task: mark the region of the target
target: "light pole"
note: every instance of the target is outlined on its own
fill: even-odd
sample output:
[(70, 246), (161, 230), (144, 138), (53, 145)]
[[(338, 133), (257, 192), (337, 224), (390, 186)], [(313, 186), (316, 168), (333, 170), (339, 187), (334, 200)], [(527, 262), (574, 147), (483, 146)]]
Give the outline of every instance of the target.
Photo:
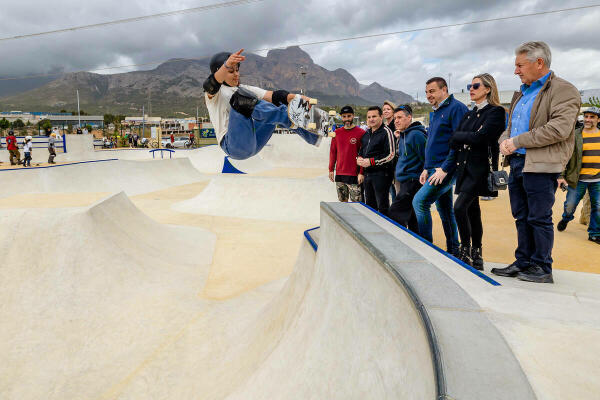
[(77, 99), (78, 117), (78, 127), (80, 130), (81, 126), (80, 109), (79, 91), (77, 89)]
[(299, 69), (299, 71), (302, 79), (301, 89), (300, 87), (301, 94), (305, 95), (306, 97), (306, 77), (307, 73), (306, 68), (305, 66), (301, 66)]

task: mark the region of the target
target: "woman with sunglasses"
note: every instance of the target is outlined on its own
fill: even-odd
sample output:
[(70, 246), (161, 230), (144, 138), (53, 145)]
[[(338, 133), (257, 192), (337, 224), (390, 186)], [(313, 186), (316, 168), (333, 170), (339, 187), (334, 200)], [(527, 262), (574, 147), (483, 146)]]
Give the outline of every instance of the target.
[(505, 121), (506, 111), (500, 104), (497, 86), (494, 79), (490, 74), (484, 73), (474, 77), (471, 84), (467, 85), (471, 99), (476, 105), (464, 115), (457, 129), (453, 134), (449, 145), (457, 151), (456, 193), (458, 197), (454, 205), (454, 209), (461, 243), (458, 257), (464, 262), (479, 270), (483, 270), (482, 247), (483, 231), (479, 201), (479, 196), (491, 196), (495, 195), (488, 190), (487, 177), (491, 167), (490, 162), (495, 147), (499, 147), (497, 141), (505, 127)]

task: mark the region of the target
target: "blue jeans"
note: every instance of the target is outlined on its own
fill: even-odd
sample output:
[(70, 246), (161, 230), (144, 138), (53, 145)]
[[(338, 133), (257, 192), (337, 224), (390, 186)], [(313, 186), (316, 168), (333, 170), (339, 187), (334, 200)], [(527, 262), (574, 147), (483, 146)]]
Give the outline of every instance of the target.
[(588, 233), (590, 237), (600, 236), (600, 182), (583, 182), (579, 181), (576, 188), (568, 187), (567, 197), (564, 206), (564, 211), (562, 217), (563, 220), (569, 221), (573, 220), (575, 211), (579, 203), (585, 195), (586, 190), (589, 191), (591, 207), (590, 221), (588, 229)]
[[(262, 100), (255, 106), (251, 118), (247, 118), (232, 109), (230, 111), (228, 130), (226, 134), (221, 141), (220, 146), (231, 158), (240, 160), (249, 158), (257, 154), (267, 143), (271, 137), (277, 125), (287, 128), (291, 126), (287, 111), (287, 105), (276, 106), (269, 102)], [(317, 145), (320, 139), (320, 135), (298, 128), (294, 131), (308, 143), (313, 145)]]
[[(458, 254), (459, 241), (456, 221), (454, 213), (452, 191), (454, 180), (447, 178), (448, 182), (434, 186), (427, 181), (423, 186), (415, 195), (412, 203), (417, 219), (419, 232), (420, 236), (433, 243), (431, 205), (435, 202), (442, 224), (446, 238), (446, 246), (449, 253), (454, 255)], [(432, 169), (428, 171), (430, 176), (436, 171)]]
[(555, 193), (558, 185), (557, 180), (559, 173), (531, 173), (523, 172), (525, 158), (512, 156), (510, 160), (511, 169), (508, 186), (512, 214), (516, 223), (518, 244), (515, 251), (516, 265), (523, 270), (533, 263), (543, 268), (546, 273), (550, 273), (552, 269), (552, 252), (554, 237), (554, 227), (552, 219), (552, 210), (555, 200)]

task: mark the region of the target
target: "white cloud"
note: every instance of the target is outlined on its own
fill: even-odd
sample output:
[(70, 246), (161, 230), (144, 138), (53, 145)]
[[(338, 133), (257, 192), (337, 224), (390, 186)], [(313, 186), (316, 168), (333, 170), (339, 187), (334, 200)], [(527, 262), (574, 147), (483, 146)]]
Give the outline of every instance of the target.
[[(352, 36), (402, 30), (591, 4), (587, 1), (532, 0), (482, 1), (450, 0), (425, 2), (421, 0), (366, 2), (362, 0), (312, 0), (301, 2), (293, 0), (266, 0), (258, 3), (198, 13), (22, 40), (0, 42), (4, 61), (0, 65), (0, 76), (14, 76), (54, 71), (92, 70), (101, 67), (180, 58), (206, 56), (222, 49), (255, 49)], [(600, 88), (600, 81), (597, 77), (600, 43), (594, 34), (600, 15), (600, 7), (585, 10), (419, 32), (303, 47), (317, 62), (329, 69), (346, 68), (360, 81), (366, 83), (377, 81), (384, 85), (410, 94), (423, 93), (425, 80), (434, 75), (452, 76), (452, 89), (459, 90), (477, 73), (490, 72), (495, 76), (501, 89), (516, 89), (520, 82), (513, 74), (513, 50), (519, 43), (529, 40), (546, 40), (553, 50), (553, 69), (580, 88)], [(28, 0), (2, 5), (3, 23), (0, 27), (0, 37), (4, 37), (198, 6), (215, 3), (220, 0), (152, 0), (85, 2), (69, 0), (42, 1)]]

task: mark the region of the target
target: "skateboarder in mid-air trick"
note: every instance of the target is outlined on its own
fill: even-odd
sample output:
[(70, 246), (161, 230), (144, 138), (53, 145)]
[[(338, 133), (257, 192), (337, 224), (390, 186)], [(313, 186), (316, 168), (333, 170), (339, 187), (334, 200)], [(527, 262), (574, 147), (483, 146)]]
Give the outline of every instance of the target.
[(255, 155), (265, 146), (271, 137), (277, 125), (294, 130), (309, 144), (319, 146), (322, 136), (307, 130), (311, 121), (307, 117), (310, 107), (310, 98), (301, 95), (290, 93), (284, 90), (269, 91), (256, 87), (240, 84), (240, 64), (247, 58), (242, 55), (243, 49), (235, 53), (220, 52), (214, 55), (210, 61), (210, 74), (203, 84), (207, 108), (220, 146), (227, 155), (234, 159), (246, 159)]

